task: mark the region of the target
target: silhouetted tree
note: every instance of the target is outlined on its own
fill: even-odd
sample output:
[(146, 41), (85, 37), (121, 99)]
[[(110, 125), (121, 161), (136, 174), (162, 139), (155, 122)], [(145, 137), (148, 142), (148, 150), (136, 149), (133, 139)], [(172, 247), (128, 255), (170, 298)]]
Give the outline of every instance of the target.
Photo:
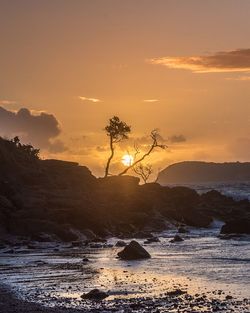
[[(142, 157), (137, 160), (132, 164), (125, 169), (120, 173), (117, 175), (121, 176), (127, 173), (128, 171), (129, 170), (133, 168), (138, 164), (140, 163), (153, 152), (154, 149), (158, 147), (162, 149), (166, 149), (167, 147), (167, 146), (163, 144), (159, 144), (158, 140), (161, 138), (161, 137), (158, 132), (156, 128), (155, 130), (151, 131), (150, 138), (151, 136), (152, 142), (148, 150)], [(136, 151), (136, 154), (140, 153), (138, 152), (140, 151)]]
[(140, 163), (138, 164), (133, 167), (133, 171), (139, 176), (140, 176), (145, 184), (146, 184), (148, 179), (153, 172), (152, 165), (150, 164), (145, 164), (145, 165), (142, 163)]
[(17, 149), (27, 157), (34, 160), (35, 159), (39, 159), (39, 157), (40, 149), (37, 149), (32, 146), (33, 145), (27, 144), (22, 144), (18, 136), (15, 136), (12, 140), (8, 141), (13, 145), (15, 145)]
[(111, 153), (109, 158), (108, 158), (105, 170), (105, 174), (104, 177), (107, 177), (109, 174), (109, 169), (111, 161), (114, 155), (114, 148), (115, 150), (114, 144), (119, 142), (125, 139), (128, 139), (128, 135), (131, 131), (131, 127), (129, 126), (124, 122), (120, 120), (118, 116), (113, 116), (113, 117), (109, 119), (109, 123), (105, 128), (106, 133), (109, 138), (110, 149)]

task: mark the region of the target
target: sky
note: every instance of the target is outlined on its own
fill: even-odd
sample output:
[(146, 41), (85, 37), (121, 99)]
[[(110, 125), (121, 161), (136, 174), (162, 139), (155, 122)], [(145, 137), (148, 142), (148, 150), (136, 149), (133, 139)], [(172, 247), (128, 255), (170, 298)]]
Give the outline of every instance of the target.
[(121, 157), (127, 153), (133, 154), (134, 141), (142, 152), (147, 151), (150, 142), (149, 135), (152, 129), (157, 128), (161, 135), (161, 141), (169, 147), (165, 150), (157, 149), (146, 162), (153, 164), (155, 173), (173, 163), (186, 160), (197, 160), (221, 162), (228, 161), (250, 161), (250, 0), (244, 0), (100, 0), (0, 0), (0, 135), (8, 137), (19, 135), (23, 141), (41, 148), (41, 157), (75, 161), (88, 166), (95, 175), (101, 176), (109, 153), (108, 138), (103, 130), (110, 117), (117, 115), (131, 127), (132, 131), (129, 140), (117, 146), (112, 172), (116, 173), (123, 168)]

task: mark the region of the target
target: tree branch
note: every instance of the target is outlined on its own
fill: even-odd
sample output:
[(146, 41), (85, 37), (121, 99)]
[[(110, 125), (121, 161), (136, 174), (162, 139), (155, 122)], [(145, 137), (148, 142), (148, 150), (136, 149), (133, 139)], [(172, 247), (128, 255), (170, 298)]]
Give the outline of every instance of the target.
[(165, 145), (158, 144), (157, 137), (158, 137), (158, 133), (157, 130), (153, 130), (150, 135), (153, 141), (149, 149), (142, 157), (126, 168), (120, 173), (119, 172), (118, 176), (121, 176), (125, 174), (131, 169), (139, 163), (143, 161), (146, 157), (150, 155), (155, 148), (158, 147), (162, 149), (166, 149), (168, 147)]

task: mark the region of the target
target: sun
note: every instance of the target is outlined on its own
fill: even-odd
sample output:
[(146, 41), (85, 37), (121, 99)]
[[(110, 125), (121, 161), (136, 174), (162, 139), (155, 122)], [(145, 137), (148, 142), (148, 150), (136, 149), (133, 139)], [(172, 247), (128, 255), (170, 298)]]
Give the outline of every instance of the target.
[(131, 166), (133, 164), (134, 160), (133, 156), (128, 154), (127, 154), (122, 157), (122, 161), (123, 165), (127, 166)]

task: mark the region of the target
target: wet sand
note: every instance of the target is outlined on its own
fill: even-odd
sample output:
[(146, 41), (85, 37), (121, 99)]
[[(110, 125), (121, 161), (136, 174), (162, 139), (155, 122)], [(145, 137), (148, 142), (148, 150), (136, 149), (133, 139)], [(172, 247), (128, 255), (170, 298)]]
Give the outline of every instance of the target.
[[(239, 301), (231, 299), (220, 300), (216, 297), (212, 298), (208, 298), (206, 294), (197, 294), (193, 296), (185, 292), (179, 296), (176, 290), (169, 294), (163, 295), (158, 298), (141, 298), (122, 300), (122, 299), (110, 301), (105, 300), (101, 301), (83, 301), (80, 309), (71, 309), (59, 306), (52, 308), (43, 306), (39, 304), (25, 301), (19, 299), (5, 287), (0, 287), (0, 312), (7, 313), (79, 313), (92, 312), (90, 313), (99, 312), (148, 312), (193, 312), (191, 313), (200, 312), (234, 312), (245, 313), (249, 312), (249, 308), (250, 302), (246, 299), (242, 301)], [(217, 291), (217, 296), (221, 292)]]
[[(161, 242), (144, 247), (152, 254), (151, 260), (133, 261), (122, 261), (116, 259), (116, 254), (121, 249), (111, 245), (117, 240), (113, 239), (106, 244), (87, 247), (76, 247), (55, 243), (48, 246), (36, 243), (30, 244), (29, 248), (22, 246), (12, 249), (7, 249), (0, 252), (0, 276), (2, 285), (0, 289), (0, 312), (6, 313), (49, 312), (53, 313), (104, 312), (170, 312), (175, 313), (194, 312), (223, 312), (250, 313), (249, 290), (241, 285), (228, 283), (232, 277), (226, 277), (226, 283), (214, 279), (206, 280), (205, 276), (195, 276), (191, 271), (189, 276), (181, 271), (180, 263), (187, 267), (185, 262), (189, 261), (190, 265), (200, 272), (200, 267), (188, 259), (184, 260), (185, 255), (190, 256), (190, 247), (187, 252), (183, 253), (186, 248), (193, 243), (187, 239), (184, 243), (178, 246), (168, 245), (161, 237)], [(95, 288), (107, 292), (108, 297), (103, 301), (83, 300), (80, 296)], [(229, 271), (229, 264), (223, 262), (226, 271)], [(167, 255), (163, 251), (164, 246), (166, 247)], [(239, 268), (245, 264), (240, 262)], [(172, 258), (176, 260), (172, 263)], [(179, 262), (177, 253), (179, 253)]]
[(0, 286), (0, 312), (3, 313), (81, 313), (86, 313), (89, 311), (72, 309), (60, 308), (48, 308), (36, 303), (33, 303), (18, 299), (6, 286)]

